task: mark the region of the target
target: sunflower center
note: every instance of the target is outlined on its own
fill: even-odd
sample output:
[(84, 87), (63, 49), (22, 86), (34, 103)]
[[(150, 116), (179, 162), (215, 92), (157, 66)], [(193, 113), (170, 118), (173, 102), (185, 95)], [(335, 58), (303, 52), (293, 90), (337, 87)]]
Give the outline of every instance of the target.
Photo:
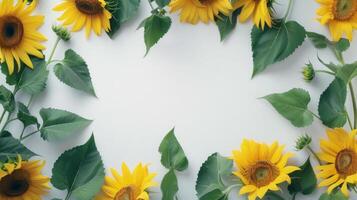
[(135, 200), (134, 195), (134, 188), (130, 186), (123, 188), (117, 192), (116, 196), (115, 196), (114, 200)]
[(11, 16), (3, 16), (1, 17), (0, 18), (0, 46), (6, 48), (17, 47), (15, 46), (19, 45), (22, 40), (24, 32), (24, 28), (22, 23), (17, 17)]
[(30, 176), (28, 172), (20, 169), (21, 170), (16, 170), (11, 174), (4, 177), (0, 180), (0, 194), (4, 195), (6, 197), (17, 197), (22, 195), (26, 193), (28, 190), (30, 186)]
[(346, 20), (351, 18), (355, 13), (357, 9), (357, 1), (355, 0), (337, 0), (335, 1), (334, 10), (334, 15), (336, 19), (341, 20)]
[(253, 183), (258, 187), (266, 186), (267, 185), (273, 181), (279, 174), (279, 170), (269, 162), (264, 161), (260, 161), (258, 162), (250, 168), (250, 177), (249, 177), (252, 183)]
[(212, 0), (199, 0), (199, 2), (203, 5), (207, 5), (211, 4)]
[(99, 14), (103, 12), (103, 8), (101, 4), (98, 0), (75, 0), (75, 3), (78, 10), (83, 13), (89, 15), (94, 15)]
[(355, 152), (351, 150), (347, 149), (343, 149), (345, 150), (340, 151), (337, 155), (335, 163), (335, 167), (339, 174), (340, 173), (341, 175), (348, 176), (357, 173), (357, 156)]

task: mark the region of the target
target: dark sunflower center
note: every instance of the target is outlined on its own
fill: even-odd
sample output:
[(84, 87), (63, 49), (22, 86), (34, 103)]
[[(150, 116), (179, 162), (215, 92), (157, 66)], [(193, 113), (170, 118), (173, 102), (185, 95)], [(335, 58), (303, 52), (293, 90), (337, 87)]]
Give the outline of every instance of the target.
[(2, 16), (4, 17), (0, 17), (0, 46), (6, 48), (11, 48), (15, 47), (20, 44), (21, 40), (22, 42), (24, 32), (24, 28), (22, 23), (17, 17), (11, 16)]
[(116, 196), (115, 196), (114, 200), (135, 200), (134, 195), (134, 191), (133, 187), (130, 186), (128, 187), (123, 188), (117, 192)]
[(103, 8), (101, 4), (98, 0), (75, 0), (75, 3), (78, 10), (83, 13), (89, 15), (94, 15), (99, 14), (103, 12)]
[(357, 156), (355, 152), (351, 150), (347, 149), (340, 151), (337, 155), (335, 163), (335, 167), (338, 173), (344, 176), (348, 176), (357, 173)]
[(28, 190), (30, 186), (30, 177), (29, 173), (24, 170), (19, 169), (21, 170), (16, 170), (11, 174), (4, 177), (0, 180), (0, 191), (1, 195), (3, 195), (7, 197), (17, 197), (22, 195), (25, 194)]
[(355, 0), (337, 0), (335, 1), (334, 10), (334, 17), (340, 20), (345, 20), (349, 19), (355, 14), (357, 7), (357, 1)]
[(258, 187), (266, 186), (267, 185), (273, 181), (279, 174), (279, 170), (269, 162), (263, 161), (259, 161), (249, 169), (249, 177), (250, 181), (256, 185)]
[(203, 5), (208, 5), (213, 1), (211, 0), (199, 0), (199, 2)]

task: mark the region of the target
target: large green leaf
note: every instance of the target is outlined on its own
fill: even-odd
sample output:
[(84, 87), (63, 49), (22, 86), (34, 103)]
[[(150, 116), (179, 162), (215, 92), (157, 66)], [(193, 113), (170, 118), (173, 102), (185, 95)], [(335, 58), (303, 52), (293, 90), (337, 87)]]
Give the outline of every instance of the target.
[(33, 66), (34, 64), (34, 69), (30, 69), (27, 67), (24, 69), (22, 73), (17, 86), (17, 90), (21, 90), (31, 95), (33, 95), (37, 94), (41, 92), (45, 89), (49, 71), (47, 69), (45, 60), (36, 58), (32, 58)]
[(241, 9), (237, 9), (229, 16), (224, 15), (222, 14), (217, 18), (215, 20), (217, 26), (220, 34), (220, 38), (222, 42), (235, 28), (237, 23), (237, 18), (241, 11)]
[(348, 200), (349, 198), (344, 196), (344, 194), (340, 191), (336, 191), (332, 192), (330, 194), (326, 193), (324, 193), (320, 196), (319, 200)]
[(203, 164), (200, 169), (199, 172), (196, 184), (196, 189), (197, 195), (200, 200), (219, 200), (225, 196), (225, 191), (228, 187), (228, 184), (224, 183), (224, 180), (231, 178), (232, 174), (233, 166), (233, 162), (227, 158), (220, 156), (217, 152), (208, 158)]
[(105, 176), (103, 164), (101, 157), (98, 151), (94, 139), (93, 135), (84, 145), (78, 146), (74, 148), (63, 153), (56, 161), (52, 170), (52, 174), (51, 182), (53, 186), (60, 190), (67, 190), (71, 197), (78, 200), (89, 200), (93, 198), (99, 191), (104, 181), (104, 176)]
[(59, 80), (60, 80), (67, 85), (71, 87), (87, 93), (96, 97), (95, 92), (91, 81), (91, 77), (86, 63), (76, 52), (71, 49), (70, 49), (65, 52), (65, 57), (62, 61), (62, 62), (55, 65), (54, 70), (55, 74)]
[(301, 170), (291, 173), (290, 176), (292, 178), (292, 182), (291, 183), (288, 187), (290, 194), (295, 194), (300, 192), (305, 195), (311, 194), (316, 188), (317, 184), (317, 179), (312, 166), (309, 158), (300, 168)]
[(49, 108), (45, 109), (41, 109), (40, 114), (43, 120), (43, 124), (41, 128), (40, 127), (41, 136), (44, 140), (53, 141), (57, 140), (61, 140), (70, 136), (82, 130), (89, 125), (92, 121), (84, 118), (73, 113), (67, 111)]
[(302, 89), (295, 88), (283, 93), (277, 94), (273, 94), (263, 97), (265, 99), (270, 102), (275, 109), (283, 116), (291, 122), (294, 126), (298, 127), (302, 127), (307, 126), (311, 124), (313, 120), (313, 115), (308, 109), (308, 105), (310, 101), (310, 96), (308, 92)]
[(324, 125), (325, 125), (331, 128), (339, 127), (343, 127), (347, 120), (345, 107), (346, 95), (347, 91), (345, 82), (341, 79), (337, 77), (335, 79), (322, 94), (320, 98), (318, 109), (320, 117)]
[(172, 168), (164, 177), (161, 183), (162, 199), (163, 200), (175, 200), (176, 194), (177, 193), (179, 189), (178, 187), (178, 183), (176, 175), (174, 170)]
[(7, 136), (0, 137), (0, 162), (4, 162), (5, 161), (9, 158), (15, 158), (18, 156), (16, 155), (21, 155), (22, 159), (27, 160), (32, 157), (37, 155), (23, 145), (21, 143), (18, 139), (16, 139), (10, 135), (6, 134)]
[(357, 62), (354, 63), (350, 64), (346, 64), (339, 68), (337, 68), (337, 71), (336, 76), (343, 80), (347, 85), (353, 78), (357, 76)]
[(304, 42), (305, 38), (306, 32), (303, 26), (294, 21), (290, 21), (288, 22), (280, 22), (276, 24), (271, 28), (267, 28), (262, 30), (254, 26), (251, 34), (252, 42), (253, 58), (254, 64), (253, 77), (264, 70), (270, 65), (283, 60), (289, 56)]
[(18, 83), (22, 73), (24, 71), (24, 67), (20, 68), (20, 70), (18, 70), (11, 74), (9, 74), (8, 66), (7, 66), (6, 62), (2, 62), (4, 63), (1, 63), (1, 70), (4, 75), (5, 75), (6, 79), (6, 83), (10, 85), (16, 85)]
[(144, 39), (146, 46), (146, 54), (148, 53), (152, 46), (154, 46), (168, 31), (171, 25), (171, 21), (170, 17), (164, 16), (162, 16), (158, 14), (153, 14), (153, 15), (144, 20), (144, 25), (143, 23), (144, 29)]
[(0, 87), (0, 103), (6, 111), (11, 112), (13, 112), (15, 109), (15, 100), (14, 96), (12, 92), (2, 85)]
[(188, 165), (188, 160), (174, 133), (174, 129), (172, 129), (165, 137), (161, 143), (159, 149), (160, 154), (161, 152), (161, 161), (162, 165), (166, 167), (168, 169), (174, 169), (180, 171), (187, 169)]
[(40, 126), (36, 117), (30, 114), (29, 110), (28, 110), (27, 106), (20, 102), (18, 104), (18, 109), (17, 118), (23, 123), (24, 127), (26, 127), (32, 125), (37, 125), (38, 129)]

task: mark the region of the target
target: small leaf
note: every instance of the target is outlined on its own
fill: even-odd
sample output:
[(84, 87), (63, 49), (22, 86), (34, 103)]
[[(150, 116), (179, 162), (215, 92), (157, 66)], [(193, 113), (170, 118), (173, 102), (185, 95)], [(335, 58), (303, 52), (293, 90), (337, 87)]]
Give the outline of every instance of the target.
[(308, 37), (316, 48), (321, 49), (328, 47), (328, 46), (330, 42), (325, 36), (314, 32), (308, 32), (306, 33)]
[(313, 169), (311, 165), (310, 158), (299, 168), (302, 170), (296, 171), (294, 172), (289, 175), (291, 177), (292, 181), (290, 185), (288, 187), (290, 194), (293, 194), (301, 192), (302, 194), (306, 195), (310, 194), (315, 190), (317, 185), (317, 181), (316, 176)]
[(24, 127), (25, 127), (36, 124), (39, 129), (40, 124), (39, 124), (37, 119), (36, 117), (31, 115), (27, 107), (27, 106), (20, 102), (18, 104), (18, 109), (17, 118), (23, 123)]
[(146, 54), (148, 53), (152, 46), (154, 46), (168, 31), (171, 25), (171, 21), (170, 17), (153, 14), (153, 15), (146, 19), (144, 29), (144, 38), (146, 46)]
[(18, 71), (16, 71), (10, 75), (8, 70), (8, 66), (7, 66), (6, 62), (2, 62), (4, 63), (1, 63), (1, 69), (2, 73), (6, 76), (6, 83), (10, 85), (16, 85), (18, 83), (22, 73), (24, 71), (24, 67), (23, 67)]
[(67, 85), (78, 90), (85, 92), (91, 95), (96, 96), (91, 80), (91, 77), (86, 63), (77, 53), (70, 49), (65, 52), (65, 57), (62, 62), (55, 65), (54, 70), (55, 74), (59, 80), (60, 80)]
[(52, 170), (52, 174), (51, 182), (53, 186), (60, 190), (66, 190), (74, 199), (83, 200), (92, 199), (99, 191), (104, 181), (104, 176), (105, 176), (103, 163), (100, 155), (98, 151), (94, 139), (93, 134), (90, 139), (84, 145), (78, 146), (74, 148), (63, 153), (56, 161)]
[(223, 181), (232, 176), (233, 162), (227, 158), (220, 156), (217, 152), (208, 158), (203, 164), (200, 169), (196, 183), (196, 189), (197, 195), (200, 200), (220, 200), (223, 194), (223, 197), (225, 189), (228, 187)]
[(40, 130), (41, 136), (44, 140), (52, 141), (61, 140), (67, 138), (73, 134), (86, 128), (92, 121), (84, 118), (73, 113), (67, 111), (49, 108), (45, 109), (41, 109), (40, 114), (43, 120), (43, 124)]
[(329, 193), (331, 194), (325, 193), (324, 193), (320, 196), (319, 200), (348, 200), (349, 198), (344, 196), (342, 192), (340, 191), (337, 191), (333, 192)]
[(284, 198), (277, 194), (272, 192), (268, 192), (264, 197), (263, 200), (284, 200)]
[(22, 73), (17, 86), (17, 90), (21, 90), (31, 95), (33, 95), (37, 94), (41, 92), (45, 89), (49, 71), (46, 68), (46, 64), (45, 60), (36, 58), (32, 58), (34, 69), (30, 69), (26, 66)]
[(343, 127), (347, 120), (346, 115), (345, 105), (347, 89), (344, 81), (337, 77), (335, 79), (322, 94), (320, 98), (318, 109), (320, 117), (324, 125), (325, 125), (331, 128), (339, 127)]
[(222, 42), (235, 28), (237, 23), (237, 18), (241, 11), (241, 9), (237, 9), (229, 16), (228, 16), (221, 14), (219, 16), (215, 21), (220, 33), (220, 36)]
[(170, 0), (155, 0), (155, 1), (160, 8), (164, 8), (166, 6), (170, 3)]
[(267, 28), (262, 30), (254, 26), (251, 34), (252, 42), (253, 59), (254, 63), (253, 77), (266, 69), (270, 65), (283, 60), (289, 56), (304, 42), (306, 33), (304, 27), (294, 21), (285, 22), (280, 22), (271, 28)]
[(354, 63), (350, 64), (347, 64), (339, 68), (337, 68), (337, 71), (336, 76), (343, 80), (347, 85), (353, 78), (357, 76), (357, 62)]
[(13, 112), (15, 109), (15, 101), (14, 96), (12, 92), (2, 85), (0, 87), (0, 103), (6, 111), (11, 112)]
[(176, 175), (174, 170), (171, 169), (164, 177), (161, 184), (162, 198), (162, 200), (175, 200), (176, 194), (177, 193), (179, 189), (178, 187), (178, 183)]
[(10, 133), (2, 133), (2, 137), (0, 139), (0, 162), (4, 162), (9, 158), (15, 158), (18, 156), (16, 155), (21, 155), (22, 159), (27, 160), (34, 156), (38, 155), (36, 154), (21, 144), (19, 140), (14, 138), (14, 137), (7, 135)]
[(345, 39), (346, 38), (341, 38), (338, 42), (334, 43), (334, 48), (339, 52), (343, 52), (347, 50), (350, 46), (350, 44), (349, 40)]
[(308, 105), (310, 101), (310, 96), (308, 92), (302, 89), (294, 88), (285, 93), (277, 94), (273, 94), (263, 97), (265, 99), (270, 102), (275, 109), (284, 117), (290, 121), (294, 126), (298, 127), (302, 127), (307, 126), (311, 124), (313, 120), (313, 115), (308, 109)]
[(172, 129), (165, 137), (161, 143), (159, 149), (160, 154), (161, 152), (161, 161), (162, 165), (166, 167), (168, 169), (174, 169), (180, 171), (187, 169), (188, 165), (188, 161), (184, 152), (176, 137), (174, 133), (174, 129)]

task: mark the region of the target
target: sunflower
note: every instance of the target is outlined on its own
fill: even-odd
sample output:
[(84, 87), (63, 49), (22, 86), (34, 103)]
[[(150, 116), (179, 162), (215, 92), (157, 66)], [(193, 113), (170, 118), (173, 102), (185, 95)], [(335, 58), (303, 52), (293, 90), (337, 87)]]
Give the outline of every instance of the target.
[(233, 159), (238, 168), (234, 175), (240, 178), (244, 186), (240, 190), (240, 195), (248, 194), (248, 200), (255, 200), (258, 196), (261, 200), (269, 190), (274, 191), (279, 190), (278, 184), (285, 182), (291, 183), (291, 179), (288, 174), (300, 169), (295, 166), (286, 166), (288, 159), (292, 157), (292, 153), (282, 154), (284, 147), (275, 142), (269, 146), (264, 143), (258, 143), (252, 140), (245, 140), (242, 141), (241, 150), (237, 150), (233, 151)]
[(315, 0), (322, 5), (317, 11), (318, 16), (319, 15), (318, 19), (320, 23), (324, 25), (328, 25), (330, 31), (332, 36), (333, 41), (339, 41), (344, 35), (351, 41), (353, 37), (353, 29), (357, 28), (357, 0)]
[(253, 20), (255, 24), (258, 28), (264, 29), (266, 23), (269, 27), (272, 27), (272, 20), (270, 8), (269, 9), (270, 0), (238, 0), (234, 5), (235, 9), (239, 8), (243, 8), (238, 18), (240, 22), (244, 22), (246, 21), (252, 16)]
[(0, 4), (0, 58), (1, 62), (6, 62), (10, 75), (14, 72), (15, 65), (14, 60), (16, 61), (18, 70), (20, 69), (22, 61), (27, 67), (33, 68), (32, 62), (29, 56), (30, 55), (40, 58), (44, 57), (41, 51), (45, 49), (45, 48), (40, 42), (47, 40), (42, 34), (37, 31), (44, 22), (44, 16), (32, 16), (31, 14), (36, 7), (36, 3), (32, 3), (28, 5), (25, 1), (18, 1), (15, 5), (13, 0), (3, 0)]
[(122, 165), (122, 174), (120, 175), (115, 169), (111, 169), (111, 171), (113, 178), (109, 177), (105, 177), (105, 183), (102, 189), (102, 193), (95, 199), (100, 200), (150, 200), (147, 190), (149, 188), (158, 185), (152, 179), (157, 175), (153, 173), (149, 173), (147, 165), (142, 165), (140, 162), (132, 173), (124, 162)]
[(229, 15), (231, 11), (232, 7), (229, 0), (172, 0), (169, 5), (170, 9), (170, 12), (174, 12), (180, 10), (181, 10), (181, 14), (180, 19), (181, 22), (185, 22), (193, 24), (197, 24), (200, 20), (205, 23), (209, 23), (210, 21), (214, 21), (215, 16), (217, 16), (221, 13), (225, 15)]
[(357, 183), (357, 148), (355, 136), (356, 136), (357, 130), (354, 130), (348, 133), (342, 128), (327, 130), (328, 140), (320, 140), (320, 146), (322, 151), (319, 155), (320, 159), (327, 163), (318, 167), (319, 172), (318, 177), (324, 179), (318, 186), (323, 187), (328, 186), (328, 193), (331, 193), (335, 188), (340, 187), (342, 192), (345, 196), (349, 196), (348, 185)]
[(40, 200), (42, 196), (46, 194), (50, 188), (48, 184), (49, 182), (49, 178), (41, 174), (41, 171), (45, 163), (40, 161), (22, 161), (20, 155), (17, 161), (10, 161), (4, 164), (3, 165), (0, 170), (0, 199), (3, 200)]
[(97, 35), (101, 35), (103, 28), (106, 32), (110, 31), (110, 21), (112, 14), (105, 8), (107, 4), (105, 0), (62, 0), (64, 1), (52, 9), (55, 11), (63, 11), (63, 13), (58, 19), (59, 21), (63, 21), (63, 25), (67, 26), (72, 25), (72, 31), (75, 32), (80, 30), (85, 27), (87, 37), (89, 37), (92, 29)]

